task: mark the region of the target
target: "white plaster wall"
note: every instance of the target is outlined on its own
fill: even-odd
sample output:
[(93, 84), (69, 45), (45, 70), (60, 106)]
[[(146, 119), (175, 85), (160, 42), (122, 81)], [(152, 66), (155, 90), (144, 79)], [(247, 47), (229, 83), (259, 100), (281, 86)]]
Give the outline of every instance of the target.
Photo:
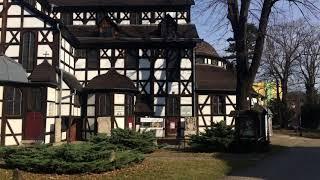
[(86, 71), (75, 71), (75, 75), (78, 80), (80, 81), (84, 81), (85, 79)]
[(94, 105), (95, 103), (95, 95), (94, 94), (90, 94), (89, 96), (88, 94), (88, 100), (87, 104), (90, 105)]
[(98, 76), (98, 71), (88, 71), (88, 72), (87, 76), (88, 80), (92, 80), (94, 77)]
[(166, 68), (166, 60), (164, 59), (157, 59), (155, 62), (155, 68), (163, 69)]
[[(22, 134), (22, 119), (7, 119), (7, 120), (10, 125), (12, 129), (14, 134)], [(6, 145), (17, 145), (14, 139), (15, 138), (8, 136), (10, 137), (6, 137), (5, 144)], [(12, 134), (8, 126), (8, 124), (6, 124), (6, 129), (5, 131), (6, 135), (10, 135)], [(19, 144), (21, 142), (22, 136), (20, 135), (18, 136), (16, 136), (18, 140)]]
[(42, 20), (32, 17), (24, 17), (23, 27), (26, 28), (42, 28), (46, 25), (45, 24)]
[(211, 116), (204, 116), (204, 120), (203, 118), (199, 116), (199, 126), (201, 126), (210, 125), (211, 123)]
[(100, 68), (111, 68), (111, 64), (109, 59), (102, 58), (100, 61)]
[(82, 69), (86, 68), (86, 59), (81, 58), (77, 60), (75, 64), (75, 68), (78, 69)]
[(18, 5), (11, 5), (8, 10), (8, 13), (6, 14), (11, 15), (21, 15), (21, 7)]
[(179, 92), (179, 83), (177, 82), (169, 82), (168, 85), (168, 93), (171, 94), (178, 94)]
[(88, 118), (88, 123), (86, 123), (87, 130), (89, 130), (90, 128), (91, 131), (94, 130), (95, 123), (95, 119), (93, 118)]
[(57, 111), (57, 107), (56, 103), (52, 102), (47, 102), (47, 116), (48, 116), (52, 117), (57, 115), (58, 114)]
[(8, 17), (7, 24), (7, 28), (20, 28), (21, 26), (21, 18), (16, 18), (10, 17), (9, 19)]
[(134, 81), (137, 80), (137, 71), (133, 70), (127, 70), (127, 77), (128, 77), (132, 80)]
[(124, 68), (125, 64), (124, 66), (125, 63), (125, 60), (123, 59), (117, 59), (116, 63), (115, 64), (115, 68)]
[(54, 132), (55, 122), (55, 118), (47, 118), (46, 121), (46, 133), (53, 132)]
[(181, 66), (180, 64), (181, 68), (187, 68), (191, 69), (192, 68), (192, 64), (190, 59), (184, 58), (182, 58), (181, 61)]
[(57, 98), (56, 97), (56, 89), (49, 87), (48, 86), (47, 93), (47, 99), (48, 101), (52, 101), (55, 102)]
[(166, 100), (165, 97), (155, 97), (154, 100), (154, 105), (165, 105), (166, 104)]
[(117, 104), (124, 104), (125, 102), (125, 95), (123, 94), (114, 94), (114, 103)]
[(183, 105), (191, 105), (192, 103), (192, 97), (181, 97), (180, 103)]
[[(6, 43), (8, 43), (12, 40), (13, 36), (10, 31), (7, 31), (6, 34)], [(11, 31), (15, 34), (18, 34), (14, 37), (18, 40), (19, 43), (20, 41), (20, 32), (15, 31)]]
[(19, 56), (19, 52), (20, 46), (18, 45), (10, 45), (6, 50), (5, 55), (9, 57), (17, 57)]
[(160, 116), (164, 117), (165, 115), (165, 107), (163, 106), (154, 106), (154, 115), (156, 116)]
[(192, 74), (192, 71), (181, 70), (180, 72), (181, 76), (181, 80), (189, 80)]
[(93, 106), (88, 106), (87, 109), (87, 116), (95, 116), (95, 107)]
[(69, 116), (70, 109), (70, 105), (68, 104), (62, 104), (62, 110), (61, 115), (64, 116)]
[[(116, 117), (115, 120), (117, 122), (118, 126), (118, 128), (123, 129), (125, 128), (125, 118), (121, 117)], [(114, 123), (114, 127), (117, 127), (116, 124), (117, 123)]]
[(48, 45), (38, 45), (38, 51), (37, 49), (38, 55), (38, 57), (43, 57), (45, 53), (46, 55), (47, 53), (47, 57), (50, 58), (52, 57), (52, 50), (50, 46)]
[(154, 75), (157, 81), (158, 80), (166, 80), (166, 71), (164, 70), (156, 70)]

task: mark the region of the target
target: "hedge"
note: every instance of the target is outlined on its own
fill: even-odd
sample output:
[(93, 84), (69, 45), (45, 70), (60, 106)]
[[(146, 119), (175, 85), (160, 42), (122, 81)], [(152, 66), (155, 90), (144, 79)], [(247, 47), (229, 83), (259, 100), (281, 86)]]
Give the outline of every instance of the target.
[(123, 167), (133, 163), (141, 162), (144, 158), (143, 154), (132, 150), (120, 151), (109, 150), (102, 145), (98, 145), (91, 143), (85, 143), (79, 144), (64, 145), (56, 147), (44, 147), (46, 146), (27, 148), (19, 148), (21, 149), (9, 152), (13, 152), (4, 158), (6, 165), (10, 168), (16, 168), (27, 171), (32, 172), (67, 174), (92, 172), (95, 173), (99, 173), (112, 170)]
[(78, 144), (67, 144), (59, 146), (54, 146), (44, 145), (29, 147), (12, 147), (0, 148), (0, 156), (9, 168), (16, 168), (30, 172), (45, 173), (71, 174), (76, 173), (86, 173), (90, 172), (95, 173), (100, 173), (124, 167), (132, 164), (141, 162), (144, 158), (144, 153), (149, 153), (153, 151), (157, 148), (155, 134), (154, 132), (143, 132), (141, 133), (129, 130), (115, 129), (110, 136), (103, 135), (93, 136), (89, 141)]

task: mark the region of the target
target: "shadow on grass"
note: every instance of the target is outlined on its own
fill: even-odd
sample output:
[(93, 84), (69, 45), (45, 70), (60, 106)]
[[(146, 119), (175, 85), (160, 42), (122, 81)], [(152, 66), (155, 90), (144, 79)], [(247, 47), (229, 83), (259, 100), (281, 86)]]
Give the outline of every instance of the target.
[(259, 153), (232, 153), (234, 154), (228, 153), (219, 153), (214, 155), (214, 157), (224, 161), (227, 163), (230, 169), (229, 173), (226, 175), (230, 175), (235, 172), (242, 171), (246, 169), (256, 165), (257, 163), (262, 161), (265, 159), (277, 154), (286, 150), (288, 150), (288, 147), (284, 146), (276, 145), (271, 145), (270, 151), (269, 152)]
[(216, 156), (226, 162), (227, 162), (231, 169), (227, 176), (232, 176), (233, 179), (242, 178), (254, 178), (271, 179), (269, 180), (277, 179), (286, 180), (315, 179), (319, 179), (319, 172), (318, 163), (320, 160), (320, 147), (295, 147), (277, 146), (273, 146), (272, 151), (268, 153), (264, 154), (260, 154), (234, 155), (223, 154)]

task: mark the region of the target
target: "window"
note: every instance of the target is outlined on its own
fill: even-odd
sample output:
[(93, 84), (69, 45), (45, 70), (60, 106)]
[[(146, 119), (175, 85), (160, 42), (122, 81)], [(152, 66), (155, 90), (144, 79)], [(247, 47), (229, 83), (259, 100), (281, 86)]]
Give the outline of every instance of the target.
[(41, 106), (42, 108), (41, 104), (42, 100), (41, 102), (42, 93), (41, 95), (41, 89), (39, 88), (31, 88), (30, 90), (29, 88), (28, 97), (28, 102), (27, 106), (28, 108), (28, 112), (40, 112), (41, 110)]
[(204, 64), (205, 60), (204, 62), (204, 58), (196, 58), (196, 63), (199, 64)]
[(174, 95), (170, 96), (167, 99), (166, 107), (167, 111), (167, 116), (180, 116), (180, 103), (179, 99), (180, 99), (178, 96)]
[(98, 64), (98, 50), (88, 50), (87, 53), (87, 64), (88, 66), (86, 67), (91, 68), (97, 68)]
[(220, 115), (225, 113), (225, 100), (223, 96), (214, 96), (211, 98), (212, 102), (212, 109), (213, 107), (212, 111), (214, 115), (215, 114)]
[(111, 96), (109, 95), (100, 95), (99, 100), (99, 107), (98, 111), (99, 109), (98, 115), (101, 116), (111, 116)]
[(137, 68), (137, 64), (138, 58), (139, 57), (138, 50), (134, 50), (130, 49), (132, 50), (127, 50), (126, 61), (126, 68), (129, 69), (135, 69)]
[(130, 24), (141, 24), (141, 22), (140, 13), (131, 13), (130, 16)]
[(22, 41), (22, 63), (23, 67), (27, 70), (33, 70), (34, 65), (36, 57), (36, 49), (35, 38), (35, 34), (32, 32), (26, 32), (23, 34)]
[(126, 105), (127, 109), (126, 107), (127, 112), (125, 113), (129, 116), (132, 116), (134, 111), (134, 107), (133, 106), (134, 102), (133, 101), (133, 97), (131, 95), (127, 95), (126, 98)]
[(6, 112), (6, 115), (11, 116), (19, 116), (21, 115), (21, 111), (22, 107), (21, 108), (22, 100), (22, 93), (20, 89), (11, 87), (7, 87), (5, 93)]
[(78, 58), (86, 58), (86, 50), (84, 49), (76, 49), (75, 52), (75, 56)]
[(73, 24), (72, 20), (73, 22), (72, 15), (71, 13), (61, 13), (62, 23), (63, 21), (64, 25), (72, 25)]
[(179, 53), (180, 51), (178, 49), (174, 49), (172, 50), (167, 50), (167, 80), (170, 81), (179, 81), (180, 79), (180, 63), (181, 59)]

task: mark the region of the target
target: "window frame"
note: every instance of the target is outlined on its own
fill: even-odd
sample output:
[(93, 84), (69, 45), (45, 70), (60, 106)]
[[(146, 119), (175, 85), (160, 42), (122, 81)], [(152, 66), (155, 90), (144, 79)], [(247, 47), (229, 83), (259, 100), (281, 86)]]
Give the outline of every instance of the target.
[[(23, 94), (21, 90), (21, 89), (13, 87), (5, 87), (4, 102), (5, 110), (4, 115), (8, 117), (21, 117), (22, 115), (22, 104)], [(9, 107), (8, 109), (9, 104), (8, 104), (9, 102), (12, 103), (12, 112), (13, 113), (9, 112)], [(15, 111), (16, 103), (18, 103), (19, 107), (19, 111), (17, 114)], [(12, 92), (12, 99), (9, 99), (10, 95), (8, 92)], [(19, 94), (19, 98), (18, 100), (16, 99), (17, 95), (17, 91)]]
[[(25, 69), (28, 71), (29, 71), (33, 70), (36, 64), (37, 54), (37, 35), (35, 32), (31, 31), (26, 31), (22, 33), (21, 38), (22, 38), (21, 43), (21, 63), (24, 69)], [(26, 43), (28, 43), (26, 48)], [(25, 36), (28, 35), (30, 36)], [(27, 40), (28, 37), (28, 42)], [(27, 57), (26, 59), (24, 58)]]

